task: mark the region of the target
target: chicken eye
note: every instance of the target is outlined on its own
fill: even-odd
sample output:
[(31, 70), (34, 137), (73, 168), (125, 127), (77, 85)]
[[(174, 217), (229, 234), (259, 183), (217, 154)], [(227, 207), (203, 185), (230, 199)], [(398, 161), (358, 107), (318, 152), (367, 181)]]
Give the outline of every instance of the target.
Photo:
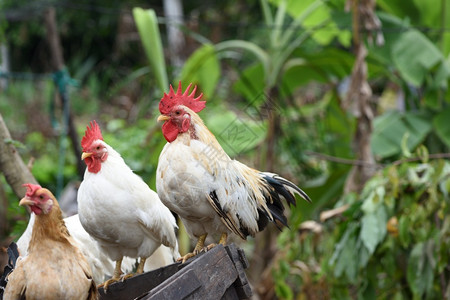
[(100, 150), (100, 148), (102, 147), (98, 146), (97, 145), (96, 150)]
[(181, 112), (178, 110), (176, 111), (175, 112), (176, 115), (180, 115)]
[(38, 197), (42, 200), (45, 198), (43, 197), (45, 196), (41, 195)]

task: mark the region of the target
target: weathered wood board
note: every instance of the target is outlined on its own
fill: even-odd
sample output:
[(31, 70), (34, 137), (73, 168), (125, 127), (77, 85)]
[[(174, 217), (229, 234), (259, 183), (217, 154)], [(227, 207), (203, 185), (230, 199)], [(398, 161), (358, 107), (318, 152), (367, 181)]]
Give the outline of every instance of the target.
[(121, 282), (115, 283), (109, 286), (106, 294), (103, 289), (99, 289), (101, 300), (109, 300), (140, 299), (145, 300), (168, 299), (245, 299), (251, 298), (252, 292), (244, 270), (248, 267), (248, 262), (242, 249), (237, 248), (234, 244), (226, 246), (218, 245), (206, 253), (202, 253), (184, 263), (175, 263), (159, 269), (136, 276)]

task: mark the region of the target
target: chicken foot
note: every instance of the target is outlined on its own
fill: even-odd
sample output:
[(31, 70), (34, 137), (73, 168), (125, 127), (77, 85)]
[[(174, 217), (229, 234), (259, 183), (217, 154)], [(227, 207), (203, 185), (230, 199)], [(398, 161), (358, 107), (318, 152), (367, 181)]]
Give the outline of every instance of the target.
[(97, 286), (98, 288), (103, 287), (106, 294), (109, 285), (120, 280), (121, 278), (122, 271), (121, 270), (121, 266), (123, 258), (123, 257), (116, 261), (115, 271), (114, 269), (113, 277), (112, 278)]
[(136, 270), (136, 274), (142, 274), (144, 270), (144, 266), (147, 258), (141, 257), (139, 264)]
[(188, 259), (197, 255), (204, 250), (204, 243), (207, 236), (207, 234), (204, 234), (199, 237), (196, 245), (193, 251), (193, 252), (188, 253), (185, 255), (177, 259), (177, 261), (181, 261), (183, 263), (187, 261)]
[[(225, 232), (224, 231), (221, 235), (219, 242), (220, 245), (226, 246), (228, 234)], [(205, 252), (210, 250), (216, 246), (218, 245), (214, 243), (211, 244), (207, 246), (203, 249)]]
[[(106, 294), (108, 288), (111, 284), (119, 281), (123, 282), (125, 280), (134, 276), (132, 273), (123, 275), (121, 269), (122, 259), (116, 261), (116, 264), (113, 276), (112, 278), (97, 286), (97, 288), (103, 287), (103, 288)], [(141, 259), (140, 267), (142, 262), (142, 266), (141, 268), (142, 270), (140, 274), (142, 273), (144, 264), (145, 262), (145, 258), (143, 264)], [(139, 266), (138, 269), (139, 271)]]

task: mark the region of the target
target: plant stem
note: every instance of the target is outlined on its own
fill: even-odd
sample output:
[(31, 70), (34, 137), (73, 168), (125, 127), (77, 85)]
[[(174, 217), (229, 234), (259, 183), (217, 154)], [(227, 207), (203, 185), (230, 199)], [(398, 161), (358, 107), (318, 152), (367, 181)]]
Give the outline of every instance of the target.
[(442, 29), (440, 32), (440, 44), (441, 52), (444, 53), (445, 47), (445, 38), (446, 30), (444, 30), (446, 27), (446, 0), (441, 0), (441, 24), (440, 28)]

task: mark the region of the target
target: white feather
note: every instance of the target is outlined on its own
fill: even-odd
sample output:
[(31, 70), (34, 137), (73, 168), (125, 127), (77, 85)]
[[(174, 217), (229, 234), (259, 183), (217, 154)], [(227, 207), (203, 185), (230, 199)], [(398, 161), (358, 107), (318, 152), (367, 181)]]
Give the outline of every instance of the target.
[(174, 249), (178, 248), (175, 232), (176, 225), (175, 219), (169, 210), (160, 201), (157, 194), (149, 188), (147, 184), (126, 165), (120, 154), (107, 144), (102, 142), (108, 151), (108, 157), (106, 161), (102, 162), (101, 169), (97, 174), (86, 171), (78, 192), (78, 205), (80, 220), (84, 228), (99, 244), (101, 251), (105, 252), (111, 259), (116, 261), (123, 256), (136, 257), (148, 257), (162, 244)]
[(229, 212), (229, 216), (237, 225), (241, 222), (247, 227), (252, 235), (259, 231), (257, 223), (258, 218), (257, 203), (251, 199), (251, 190), (242, 176), (241, 169), (243, 165), (237, 161), (231, 159), (225, 154), (219, 153), (211, 146), (197, 140), (190, 140), (189, 147), (179, 136), (174, 142), (166, 144), (160, 156), (157, 171), (156, 187), (159, 195), (164, 204), (181, 217), (189, 234), (195, 238), (205, 233), (217, 234), (230, 231), (225, 225), (218, 214), (208, 201), (209, 193), (215, 191), (221, 207), (224, 211)]

